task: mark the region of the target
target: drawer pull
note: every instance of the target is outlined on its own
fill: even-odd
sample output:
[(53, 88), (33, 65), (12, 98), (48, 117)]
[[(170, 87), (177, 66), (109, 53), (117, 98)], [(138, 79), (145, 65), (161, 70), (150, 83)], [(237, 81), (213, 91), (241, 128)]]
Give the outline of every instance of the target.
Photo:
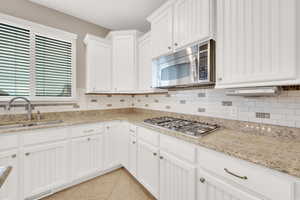
[(204, 183), (206, 181), (205, 178), (201, 177), (200, 180), (201, 183)]
[(135, 133), (135, 131), (130, 129), (129, 131), (132, 133)]
[(133, 140), (132, 144), (136, 144), (135, 140), (134, 142)]
[(25, 153), (26, 156), (29, 156), (31, 154), (29, 153)]
[(86, 139), (89, 141), (92, 139), (88, 138)]
[(15, 158), (18, 156), (15, 154), (14, 154), (10, 157)]
[(96, 131), (93, 129), (89, 129), (91, 130), (85, 130), (84, 133), (90, 133)]
[(224, 171), (229, 174), (238, 178), (245, 180), (249, 179), (248, 178), (247, 176), (240, 176), (232, 172), (231, 172), (226, 168), (224, 168)]
[(161, 161), (163, 159), (165, 158), (162, 156), (160, 156)]
[(153, 153), (154, 156), (157, 156), (157, 153)]

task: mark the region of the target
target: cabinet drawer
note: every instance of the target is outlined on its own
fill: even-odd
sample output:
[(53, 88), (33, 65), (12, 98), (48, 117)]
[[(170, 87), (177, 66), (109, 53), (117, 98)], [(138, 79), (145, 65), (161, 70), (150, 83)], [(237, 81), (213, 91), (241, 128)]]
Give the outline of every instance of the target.
[(185, 160), (189, 162), (194, 163), (196, 162), (196, 152), (197, 150), (195, 146), (191, 144), (183, 142), (178, 139), (170, 137), (165, 135), (161, 135), (160, 138), (160, 146), (161, 150), (165, 150), (164, 151), (174, 155), (179, 158)]
[(25, 133), (23, 135), (23, 141), (24, 145), (30, 145), (42, 143), (57, 141), (66, 139), (68, 134), (68, 129), (66, 128), (58, 128), (54, 129), (39, 129), (41, 130)]
[(256, 194), (262, 195), (264, 198), (262, 199), (283, 200), (281, 199), (289, 200), (293, 200), (294, 188), (294, 184), (292, 180), (285, 176), (277, 172), (264, 167), (258, 166), (254, 164), (228, 156), (224, 154), (201, 148), (199, 148), (198, 154), (198, 158), (199, 168), (201, 168), (211, 172), (216, 175), (222, 177), (239, 185), (244, 188), (248, 191), (249, 190)]
[(146, 129), (147, 128), (138, 127), (138, 138), (150, 144), (157, 146), (159, 145), (159, 133)]
[(104, 125), (100, 123), (96, 124), (94, 124), (80, 125), (71, 127), (72, 133), (72, 137), (79, 137), (91, 135), (102, 133), (104, 132)]
[(0, 151), (3, 150), (11, 149), (14, 148), (18, 147), (18, 136), (16, 135), (3, 135), (1, 136), (0, 137)]

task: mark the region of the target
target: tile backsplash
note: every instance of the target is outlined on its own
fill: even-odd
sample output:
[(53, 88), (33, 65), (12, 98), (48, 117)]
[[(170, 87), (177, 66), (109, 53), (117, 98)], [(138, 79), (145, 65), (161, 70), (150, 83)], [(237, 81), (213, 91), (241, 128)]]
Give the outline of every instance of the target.
[(226, 90), (206, 89), (195, 89), (197, 90), (174, 91), (169, 92), (169, 94), (155, 94), (146, 96), (144, 95), (136, 95), (133, 99), (134, 107), (141, 108), (174, 112), (212, 117), (228, 119), (277, 125), (293, 127), (297, 127), (300, 128), (300, 90), (283, 90), (279, 96), (275, 97), (240, 97), (226, 96)]
[[(261, 123), (293, 127), (300, 128), (300, 90), (283, 90), (279, 96), (275, 97), (261, 97), (251, 98), (227, 96), (225, 95), (226, 90), (206, 89), (200, 89), (177, 91), (171, 91), (167, 94), (129, 95), (85, 95), (85, 89), (79, 89), (78, 94), (79, 98), (75, 106), (54, 106), (56, 105), (35, 108), (34, 113), (38, 110), (42, 112), (81, 111), (82, 110), (101, 110), (119, 108), (127, 108), (131, 107), (165, 111), (211, 117)], [(0, 107), (0, 114), (6, 114), (10, 113), (14, 114), (25, 113), (25, 112), (23, 107), (16, 107), (9, 112)]]

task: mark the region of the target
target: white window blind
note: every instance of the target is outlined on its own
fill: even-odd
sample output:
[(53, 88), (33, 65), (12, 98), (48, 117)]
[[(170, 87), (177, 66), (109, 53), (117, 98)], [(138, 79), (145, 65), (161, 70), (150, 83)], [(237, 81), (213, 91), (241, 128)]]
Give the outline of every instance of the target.
[(6, 24), (0, 23), (0, 96), (29, 96), (30, 80), (30, 31), (28, 30), (12, 26)]
[(33, 100), (72, 100), (75, 96), (75, 61), (76, 35), (71, 33), (37, 24), (20, 19), (0, 14), (0, 99), (7, 100), (9, 96), (27, 96)]
[(38, 35), (35, 35), (35, 59), (36, 67), (35, 65), (36, 87), (36, 96), (53, 97), (70, 97), (72, 92), (71, 88), (72, 84), (72, 44), (68, 42), (58, 40)]

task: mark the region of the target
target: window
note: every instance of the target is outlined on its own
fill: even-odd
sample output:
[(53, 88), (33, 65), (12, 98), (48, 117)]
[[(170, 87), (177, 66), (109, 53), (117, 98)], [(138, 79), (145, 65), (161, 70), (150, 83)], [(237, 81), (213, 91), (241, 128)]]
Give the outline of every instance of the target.
[[(11, 17), (0, 15), (0, 100), (6, 96), (27, 96), (32, 99), (42, 100), (45, 99), (69, 99), (75, 96), (75, 65), (74, 60), (76, 40), (76, 36), (73, 34), (28, 22)], [(7, 18), (12, 19), (13, 23), (8, 22)]]

